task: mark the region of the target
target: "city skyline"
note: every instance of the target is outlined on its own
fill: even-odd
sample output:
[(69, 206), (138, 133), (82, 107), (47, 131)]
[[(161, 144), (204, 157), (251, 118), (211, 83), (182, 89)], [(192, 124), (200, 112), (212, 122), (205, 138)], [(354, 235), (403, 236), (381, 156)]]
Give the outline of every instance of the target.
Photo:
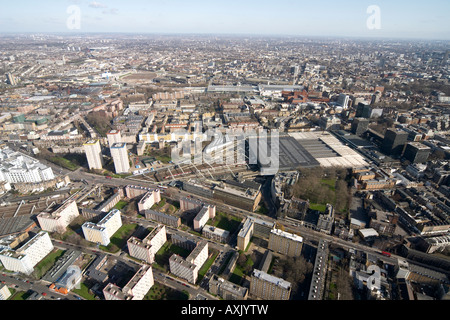
[[(450, 24), (442, 13), (450, 10), (450, 4), (443, 1), (433, 0), (426, 3), (415, 1), (408, 2), (400, 1), (393, 3), (385, 1), (361, 1), (349, 0), (337, 3), (327, 0), (314, 3), (302, 1), (252, 1), (238, 2), (233, 0), (226, 3), (212, 3), (200, 0), (185, 2), (176, 0), (162, 2), (134, 0), (125, 2), (117, 0), (104, 1), (78, 0), (70, 0), (54, 2), (47, 0), (38, 3), (26, 0), (19, 3), (6, 3), (0, 15), (0, 33), (65, 33), (69, 34), (86, 33), (131, 33), (154, 34), (224, 34), (247, 35), (276, 35), (326, 37), (396, 38), (413, 39), (450, 40)], [(375, 12), (371, 6), (376, 6), (379, 10), (379, 25), (374, 28), (369, 28), (367, 23), (372, 23)], [(79, 24), (74, 28), (68, 28), (68, 20), (79, 12)], [(72, 9), (77, 8), (77, 12)]]

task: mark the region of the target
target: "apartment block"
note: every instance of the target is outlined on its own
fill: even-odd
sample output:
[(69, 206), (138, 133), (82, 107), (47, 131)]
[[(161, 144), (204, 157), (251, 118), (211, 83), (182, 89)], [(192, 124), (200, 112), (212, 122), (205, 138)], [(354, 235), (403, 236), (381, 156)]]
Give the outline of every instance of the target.
[(208, 243), (205, 241), (200, 241), (188, 257), (184, 259), (180, 256), (176, 254), (172, 255), (169, 260), (170, 272), (176, 276), (182, 278), (191, 283), (194, 284), (196, 283), (198, 276), (198, 271), (206, 261), (208, 257)]
[(262, 219), (251, 217), (247, 217), (241, 229), (238, 234), (237, 239), (237, 247), (241, 250), (245, 250), (248, 245), (250, 241), (252, 236), (254, 235), (261, 238), (269, 239), (271, 231), (274, 227), (275, 223), (267, 221)]
[(209, 282), (209, 292), (219, 296), (225, 300), (247, 300), (248, 294), (248, 289), (235, 284), (220, 277), (216, 275), (213, 275)]
[(154, 281), (152, 267), (147, 265), (143, 265), (139, 270), (127, 284), (122, 288), (119, 287), (114, 284), (110, 283), (103, 289), (103, 293), (106, 300), (143, 300), (145, 296), (154, 284)]
[(0, 300), (7, 300), (11, 295), (11, 293), (7, 285), (5, 284), (0, 284)]
[(129, 161), (127, 145), (126, 143), (114, 143), (111, 147), (110, 149), (114, 164), (115, 168), (115, 172), (118, 174), (128, 173), (130, 169), (130, 165)]
[(79, 211), (75, 200), (69, 200), (65, 202), (53, 212), (41, 212), (37, 217), (40, 226), (42, 230), (49, 232), (58, 232), (62, 233), (66, 231), (67, 226), (76, 218), (79, 216)]
[(206, 224), (209, 219), (213, 219), (215, 217), (216, 211), (216, 207), (213, 205), (205, 205), (199, 212), (196, 216), (193, 221), (194, 230), (197, 231), (201, 231), (202, 229)]
[(138, 211), (141, 213), (152, 208), (153, 205), (159, 203), (161, 200), (161, 196), (160, 191), (159, 189), (155, 189), (147, 192), (138, 203)]
[(119, 130), (112, 130), (107, 133), (107, 136), (108, 142), (110, 149), (115, 143), (119, 143), (123, 142), (122, 140), (121, 131)]
[(297, 257), (301, 255), (302, 248), (303, 242), (303, 237), (293, 234), (277, 229), (272, 229), (269, 239), (269, 243), (268, 248), (273, 251), (279, 253), (292, 257)]
[(225, 243), (229, 240), (230, 234), (230, 232), (219, 228), (208, 225), (207, 225), (203, 227), (202, 231), (202, 235), (207, 238), (216, 241), (223, 243)]
[(258, 298), (265, 300), (289, 300), (291, 289), (291, 283), (282, 279), (266, 273), (260, 270), (254, 269), (251, 277), (250, 288), (250, 294)]
[(90, 170), (97, 169), (102, 169), (104, 164), (100, 142), (99, 140), (90, 140), (83, 145), (88, 163), (89, 168)]
[(34, 271), (34, 266), (40, 262), (44, 258), (52, 251), (54, 247), (48, 233), (44, 231), (41, 231), (33, 237), (22, 246), (16, 250), (4, 249), (0, 251), (0, 261), (5, 269), (15, 272), (20, 272), (29, 275)]
[(82, 226), (83, 233), (85, 237), (85, 239), (91, 242), (98, 243), (105, 246), (109, 245), (111, 236), (122, 226), (121, 212), (117, 209), (113, 209), (101, 220), (96, 224), (89, 222), (84, 223)]
[(181, 225), (181, 221), (180, 217), (175, 216), (167, 214), (152, 210), (146, 210), (145, 213), (145, 218), (151, 220), (170, 226), (177, 228)]
[(133, 257), (151, 264), (154, 262), (155, 255), (166, 242), (167, 241), (166, 226), (160, 225), (152, 231), (148, 236), (141, 240), (135, 237), (131, 237), (127, 242), (129, 252), (131, 257)]

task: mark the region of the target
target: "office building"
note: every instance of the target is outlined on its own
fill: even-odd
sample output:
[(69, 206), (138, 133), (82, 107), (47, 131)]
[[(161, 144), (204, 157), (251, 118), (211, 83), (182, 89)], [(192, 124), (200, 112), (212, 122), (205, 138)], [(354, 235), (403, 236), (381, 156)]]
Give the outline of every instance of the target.
[(292, 257), (299, 257), (301, 254), (303, 243), (303, 237), (277, 229), (272, 229), (270, 235), (268, 248), (273, 251), (279, 253)]
[(258, 183), (253, 183), (250, 181), (238, 182), (227, 180), (214, 187), (214, 193), (213, 198), (216, 199), (221, 200), (229, 205), (246, 210), (252, 212), (256, 210), (260, 202), (262, 196), (261, 191), (261, 187)]
[(90, 140), (84, 144), (84, 148), (88, 164), (90, 170), (94, 170), (95, 169), (100, 170), (102, 169), (104, 164), (101, 147), (100, 142), (99, 140)]
[(122, 141), (121, 131), (119, 130), (112, 130), (107, 133), (108, 144), (110, 148), (116, 143), (120, 143), (124, 141)]
[(349, 106), (350, 101), (350, 97), (347, 95), (342, 93), (342, 94), (339, 95), (337, 102), (337, 104), (343, 108), (343, 109), (347, 109)]
[(103, 293), (106, 300), (143, 300), (145, 296), (154, 284), (154, 281), (152, 267), (147, 265), (143, 265), (127, 284), (122, 288), (119, 287), (114, 284), (110, 283), (103, 289)]
[(13, 74), (9, 73), (7, 73), (6, 76), (7, 82), (8, 84), (13, 86), (17, 85), (17, 82), (16, 78)]
[(51, 167), (49, 167), (41, 163), (37, 160), (29, 156), (19, 152), (14, 151), (6, 147), (1, 149), (0, 150), (0, 181), (4, 181), (11, 184), (28, 183), (39, 183), (55, 179), (55, 176)]
[(51, 212), (42, 212), (36, 217), (42, 230), (49, 232), (55, 232), (64, 233), (67, 227), (73, 220), (79, 216), (79, 212), (76, 200), (72, 199), (65, 202), (61, 205), (55, 210)]
[(141, 240), (135, 237), (130, 237), (127, 243), (130, 256), (146, 262), (146, 263), (151, 264), (154, 262), (155, 255), (166, 242), (167, 241), (166, 230), (165, 226), (160, 225), (152, 231), (148, 236)]
[(382, 144), (381, 149), (382, 152), (388, 155), (401, 156), (403, 152), (404, 147), (407, 142), (408, 136), (409, 135), (406, 131), (398, 130), (388, 129), (385, 134)]
[(114, 164), (115, 168), (115, 172), (118, 174), (128, 173), (130, 169), (130, 161), (129, 163), (127, 144), (125, 143), (116, 143), (112, 145), (110, 149)]
[(86, 240), (106, 246), (109, 245), (111, 236), (122, 226), (121, 212), (117, 209), (113, 209), (101, 220), (96, 224), (89, 222), (84, 223), (82, 226), (83, 233)]
[(361, 136), (368, 130), (370, 121), (368, 119), (362, 118), (356, 118), (352, 121), (351, 132), (354, 134), (358, 136)]
[(289, 300), (290, 296), (291, 288), (291, 283), (282, 279), (266, 273), (260, 270), (254, 269), (251, 277), (250, 288), (250, 295), (265, 300)]
[(431, 148), (422, 144), (423, 143), (415, 142), (409, 142), (411, 143), (407, 143), (404, 154), (403, 155), (404, 158), (412, 163), (422, 163), (427, 162), (429, 156), (431, 152)]
[(47, 256), (54, 248), (53, 244), (47, 232), (41, 231), (20, 247), (15, 250), (11, 250), (6, 248), (0, 251), (0, 262), (6, 270), (23, 273), (29, 275), (34, 271), (34, 266)]

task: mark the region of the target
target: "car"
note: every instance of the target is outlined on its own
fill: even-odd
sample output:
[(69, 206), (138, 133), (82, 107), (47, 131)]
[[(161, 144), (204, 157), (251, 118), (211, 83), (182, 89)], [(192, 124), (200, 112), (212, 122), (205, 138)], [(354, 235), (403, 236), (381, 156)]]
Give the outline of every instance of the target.
[(42, 292), (43, 297), (44, 296), (47, 296), (47, 293), (46, 292)]

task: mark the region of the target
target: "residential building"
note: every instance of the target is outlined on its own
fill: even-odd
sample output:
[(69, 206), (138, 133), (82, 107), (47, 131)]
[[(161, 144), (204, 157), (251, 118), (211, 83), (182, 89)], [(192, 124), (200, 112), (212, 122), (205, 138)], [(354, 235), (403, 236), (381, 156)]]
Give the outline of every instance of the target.
[(155, 189), (147, 192), (141, 199), (138, 203), (138, 211), (141, 213), (152, 208), (154, 204), (158, 204), (161, 200), (161, 196), (160, 191), (159, 189)]
[(303, 237), (277, 229), (272, 229), (269, 239), (269, 243), (268, 248), (273, 251), (279, 253), (292, 257), (299, 257), (301, 254), (303, 243)]
[(122, 141), (121, 131), (119, 130), (112, 130), (107, 133), (107, 135), (108, 143), (110, 148), (116, 143), (120, 143), (125, 141)]
[(34, 271), (34, 266), (40, 262), (44, 258), (52, 251), (54, 247), (48, 233), (44, 231), (41, 231), (33, 237), (22, 246), (14, 250), (6, 249), (6, 248), (0, 251), (0, 261), (5, 269), (15, 272), (20, 272), (29, 275)]
[(135, 237), (132, 237), (127, 241), (128, 249), (130, 256), (146, 262), (146, 263), (151, 264), (153, 263), (156, 254), (164, 244), (167, 240), (166, 227), (162, 225), (160, 225), (152, 231), (148, 236), (141, 240)]
[(292, 286), (290, 282), (286, 281), (285, 280), (274, 276), (260, 270), (254, 269), (251, 278), (249, 294), (251, 295), (264, 300), (289, 300)]
[(200, 241), (188, 257), (184, 259), (180, 256), (176, 254), (172, 255), (169, 260), (170, 272), (178, 277), (182, 278), (191, 283), (194, 284), (196, 283), (198, 276), (198, 271), (206, 261), (208, 257), (208, 241)]
[(129, 163), (127, 144), (125, 143), (114, 143), (111, 147), (110, 149), (114, 164), (115, 168), (115, 173), (120, 174), (128, 173), (130, 169), (130, 161)]
[(11, 295), (11, 293), (8, 286), (5, 284), (0, 284), (0, 300), (7, 300)]
[(101, 147), (100, 142), (99, 140), (90, 140), (83, 145), (85, 150), (86, 157), (88, 162), (89, 169), (91, 170), (98, 169), (98, 170), (102, 169), (104, 164)]
[(119, 287), (114, 284), (110, 283), (103, 289), (103, 293), (106, 300), (143, 300), (145, 296), (154, 284), (154, 281), (152, 267), (148, 265), (143, 265), (128, 283), (122, 288)]
[(67, 227), (73, 220), (79, 216), (79, 212), (77, 204), (74, 199), (70, 199), (62, 204), (55, 210), (51, 212), (42, 212), (36, 217), (42, 230), (50, 232), (55, 232), (64, 233)]
[(113, 209), (102, 219), (96, 224), (89, 222), (84, 223), (82, 226), (83, 233), (86, 240), (106, 246), (109, 245), (111, 236), (122, 226), (121, 212), (117, 209)]
[(209, 292), (219, 296), (225, 300), (247, 300), (248, 294), (248, 289), (235, 284), (218, 276), (214, 274), (209, 282)]

